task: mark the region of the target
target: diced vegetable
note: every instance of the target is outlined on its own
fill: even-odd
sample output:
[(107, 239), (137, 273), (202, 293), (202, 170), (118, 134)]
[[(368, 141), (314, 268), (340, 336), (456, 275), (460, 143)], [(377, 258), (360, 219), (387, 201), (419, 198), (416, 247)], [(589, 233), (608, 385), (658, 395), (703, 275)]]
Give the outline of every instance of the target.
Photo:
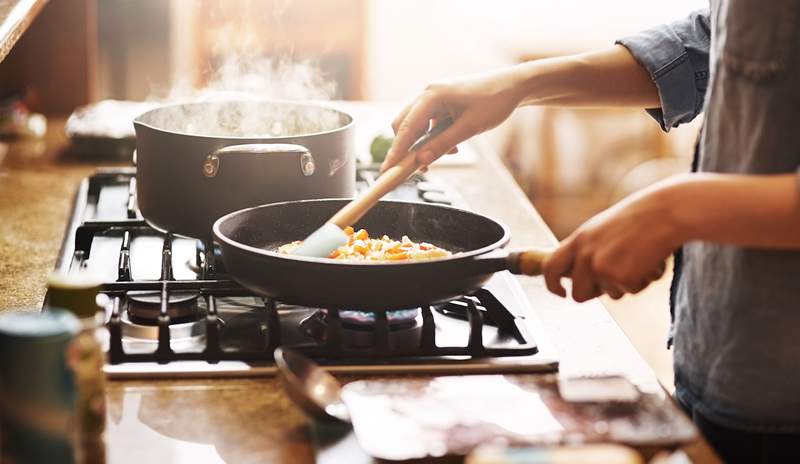
[[(402, 236), (400, 241), (393, 240), (385, 234), (379, 239), (370, 239), (368, 233), (365, 229), (361, 229), (356, 232), (352, 227), (348, 227), (343, 230), (349, 237), (348, 243), (332, 252), (328, 258), (344, 260), (396, 261), (405, 260), (421, 260), (432, 259), (450, 256), (451, 252), (426, 242), (418, 244), (414, 242), (407, 236)], [(303, 242), (296, 241), (279, 247), (278, 252), (289, 254)]]

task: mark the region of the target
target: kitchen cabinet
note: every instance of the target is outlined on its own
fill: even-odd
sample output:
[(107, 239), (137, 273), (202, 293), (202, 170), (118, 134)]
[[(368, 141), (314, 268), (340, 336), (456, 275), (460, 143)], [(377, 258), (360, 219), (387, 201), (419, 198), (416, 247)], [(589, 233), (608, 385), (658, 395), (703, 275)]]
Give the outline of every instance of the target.
[(40, 12), (47, 0), (2, 0), (0, 3), (0, 62), (2, 62), (10, 52), (20, 38)]
[[(58, 0), (47, 2), (40, 0), (0, 0), (0, 18), (6, 17), (0, 28), (0, 59), (7, 54), (6, 58), (0, 64), (0, 98), (12, 95), (24, 95), (26, 103), (33, 111), (48, 114), (68, 114), (77, 106), (85, 104), (94, 99), (94, 90), (96, 51), (96, 5), (94, 0)], [(27, 24), (29, 29), (20, 37)]]

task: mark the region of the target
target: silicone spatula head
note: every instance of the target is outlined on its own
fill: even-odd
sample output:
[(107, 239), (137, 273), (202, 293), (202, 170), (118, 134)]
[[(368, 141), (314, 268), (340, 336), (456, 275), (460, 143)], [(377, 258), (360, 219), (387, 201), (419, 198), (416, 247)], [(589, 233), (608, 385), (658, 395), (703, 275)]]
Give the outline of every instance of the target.
[(304, 240), (301, 245), (292, 252), (293, 255), (312, 257), (327, 257), (336, 249), (348, 243), (349, 238), (339, 226), (331, 223), (326, 223), (318, 229)]

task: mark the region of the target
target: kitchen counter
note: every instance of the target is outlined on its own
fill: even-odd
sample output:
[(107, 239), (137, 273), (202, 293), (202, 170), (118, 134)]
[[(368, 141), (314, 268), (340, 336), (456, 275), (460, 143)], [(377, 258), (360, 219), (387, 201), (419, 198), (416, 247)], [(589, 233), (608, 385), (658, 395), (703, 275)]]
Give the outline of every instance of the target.
[(91, 174), (96, 168), (94, 164), (77, 160), (66, 160), (61, 154), (61, 148), (67, 143), (63, 132), (64, 120), (50, 120), (45, 140), (25, 139), (0, 141), (0, 237), (0, 310), (12, 308), (41, 308), (47, 274), (52, 271), (63, 238), (75, 191), (81, 179)]
[[(314, 462), (305, 419), (283, 393), (276, 378), (264, 379), (113, 381), (108, 384), (108, 453), (110, 463), (159, 462)], [(63, 121), (51, 121), (46, 141), (18, 141), (0, 144), (0, 260), (0, 311), (20, 307), (39, 309), (44, 291), (44, 281), (55, 262), (77, 182), (92, 172), (97, 164), (59, 155), (64, 144)], [(598, 300), (580, 304), (548, 294), (542, 278), (519, 278), (524, 291), (543, 322), (553, 345), (558, 349), (562, 375), (625, 374), (643, 390), (664, 393), (655, 376)], [(434, 167), (430, 172), (455, 188), (475, 211), (486, 213), (508, 224), (513, 233), (511, 247), (555, 245), (556, 239), (500, 162), (492, 155), (485, 138), (474, 143), (482, 155), (471, 165)], [(720, 462), (702, 439), (683, 450), (695, 462)], [(364, 120), (375, 120), (375, 105), (359, 104), (354, 111), (365, 113)], [(388, 120), (384, 111), (379, 120)]]

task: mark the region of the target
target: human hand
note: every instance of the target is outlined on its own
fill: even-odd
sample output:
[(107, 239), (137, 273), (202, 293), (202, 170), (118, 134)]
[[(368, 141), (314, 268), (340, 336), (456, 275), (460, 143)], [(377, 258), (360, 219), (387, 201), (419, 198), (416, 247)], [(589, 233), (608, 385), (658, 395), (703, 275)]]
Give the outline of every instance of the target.
[(676, 183), (668, 180), (636, 194), (632, 195), (590, 219), (564, 240), (550, 258), (544, 263), (543, 270), (548, 289), (552, 292), (564, 297), (567, 293), (561, 282), (561, 277), (570, 277), (572, 281), (572, 298), (579, 302), (585, 301), (605, 293), (616, 300), (627, 293), (637, 293), (659, 278), (665, 270), (665, 261), (685, 240), (685, 236), (678, 223), (670, 193)]
[(398, 162), (407, 154), (414, 142), (439, 120), (451, 118), (454, 124), (422, 147), (417, 155), (421, 165), (426, 166), (445, 153), (454, 153), (458, 144), (471, 137), (494, 127), (504, 121), (518, 105), (522, 98), (513, 69), (509, 68), (495, 72), (465, 77), (459, 79), (429, 85), (426, 90), (402, 111), (394, 120), (392, 126), (396, 136), (381, 168), (384, 171)]

